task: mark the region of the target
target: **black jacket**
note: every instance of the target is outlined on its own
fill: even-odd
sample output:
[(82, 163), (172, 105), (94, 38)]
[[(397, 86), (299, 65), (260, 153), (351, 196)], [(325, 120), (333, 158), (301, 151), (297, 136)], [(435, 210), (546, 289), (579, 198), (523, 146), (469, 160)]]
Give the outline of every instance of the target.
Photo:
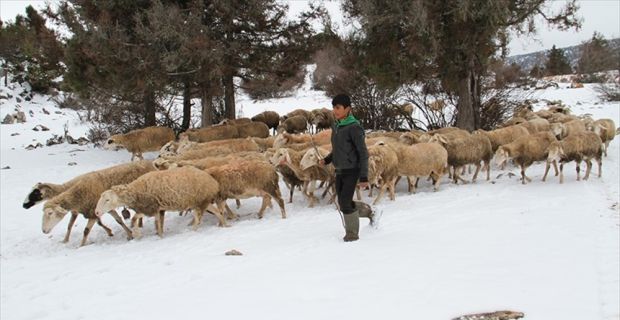
[(336, 122), (332, 127), (331, 143), (332, 145), (332, 152), (325, 157), (325, 164), (333, 163), (337, 173), (351, 173), (359, 171), (360, 175), (359, 182), (368, 182), (368, 153), (365, 141), (365, 134), (363, 129), (359, 123), (355, 123), (339, 127)]

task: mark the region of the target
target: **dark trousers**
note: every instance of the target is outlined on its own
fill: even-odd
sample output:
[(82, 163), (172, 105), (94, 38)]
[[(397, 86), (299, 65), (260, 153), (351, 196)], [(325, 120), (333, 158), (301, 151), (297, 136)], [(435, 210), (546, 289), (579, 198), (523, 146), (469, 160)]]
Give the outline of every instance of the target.
[(344, 214), (349, 214), (355, 211), (355, 205), (353, 201), (353, 197), (360, 174), (357, 170), (356, 172), (338, 173), (336, 175), (335, 185), (338, 202), (340, 209)]

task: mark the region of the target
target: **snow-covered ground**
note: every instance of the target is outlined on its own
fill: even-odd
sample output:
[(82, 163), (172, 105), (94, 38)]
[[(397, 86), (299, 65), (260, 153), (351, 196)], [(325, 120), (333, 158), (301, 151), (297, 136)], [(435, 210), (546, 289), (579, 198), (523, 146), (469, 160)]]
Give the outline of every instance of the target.
[[(299, 193), (287, 207), (288, 219), (281, 219), (276, 205), (261, 221), (256, 218), (260, 199), (245, 200), (237, 211), (243, 217), (229, 228), (218, 228), (212, 216), (195, 233), (187, 225), (190, 218), (168, 213), (164, 238), (157, 238), (152, 222), (146, 222), (143, 238), (126, 242), (123, 230), (107, 215), (103, 220), (116, 234), (110, 238), (96, 225), (90, 237), (91, 245), (78, 248), (85, 220), (78, 218), (70, 243), (62, 244), (67, 222), (61, 222), (48, 236), (41, 233), (41, 204), (29, 210), (22, 209), (23, 200), (36, 181), (63, 182), (79, 174), (129, 161), (130, 155), (124, 151), (114, 152), (91, 147), (65, 144), (28, 151), (23, 148), (35, 140), (43, 143), (54, 134), (62, 134), (66, 122), (73, 137), (84, 136), (89, 124), (80, 123), (75, 111), (56, 109), (46, 97), (37, 96), (30, 102), (17, 103), (27, 115), (26, 124), (0, 125), (0, 167), (11, 167), (0, 171), (0, 319), (172, 319), (195, 318), (234, 319), (450, 319), (463, 314), (509, 309), (524, 312), (526, 320), (569, 320), (620, 319), (619, 158), (618, 138), (611, 143), (608, 157), (604, 159), (602, 179), (593, 175), (589, 181), (575, 181), (574, 163), (565, 166), (565, 183), (561, 186), (555, 176), (545, 183), (540, 181), (544, 165), (536, 164), (527, 171), (533, 182), (522, 186), (516, 177), (494, 168), (489, 181), (479, 180), (476, 184), (452, 185), (445, 178), (439, 192), (433, 192), (428, 182), (423, 182), (416, 195), (407, 195), (405, 183), (398, 184), (396, 201), (385, 199), (376, 207), (384, 213), (378, 230), (361, 223), (360, 241), (344, 244), (342, 222), (334, 206), (323, 203), (309, 209)], [(611, 118), (620, 125), (619, 103), (601, 103), (589, 85), (581, 89), (568, 89), (565, 83), (560, 88), (536, 91), (534, 98), (564, 101), (576, 114), (589, 113), (596, 118)], [(267, 110), (283, 111), (301, 108), (328, 107), (330, 99), (305, 87), (292, 98), (255, 102), (243, 97), (237, 98), (245, 117)], [(16, 99), (0, 100), (0, 118), (15, 111)], [(0, 87), (0, 92), (15, 95), (22, 89), (18, 86), (12, 88)], [(31, 131), (37, 123), (50, 127), (50, 132)], [(224, 256), (231, 249), (240, 250), (244, 256)]]

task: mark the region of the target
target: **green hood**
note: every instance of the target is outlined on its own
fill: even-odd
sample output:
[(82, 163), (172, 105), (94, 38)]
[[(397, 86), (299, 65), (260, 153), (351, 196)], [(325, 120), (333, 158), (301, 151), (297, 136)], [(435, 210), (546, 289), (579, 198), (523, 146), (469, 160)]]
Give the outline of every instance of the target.
[(342, 120), (337, 120), (337, 126), (340, 127), (349, 125), (355, 123), (359, 124), (359, 121), (351, 114), (350, 113), (347, 117)]

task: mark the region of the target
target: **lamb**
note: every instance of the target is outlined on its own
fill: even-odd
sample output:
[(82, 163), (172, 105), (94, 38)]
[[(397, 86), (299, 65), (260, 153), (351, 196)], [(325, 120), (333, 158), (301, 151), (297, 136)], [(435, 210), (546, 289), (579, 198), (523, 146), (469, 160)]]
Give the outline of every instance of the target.
[(395, 184), (398, 177), (398, 172), (399, 160), (396, 151), (383, 143), (378, 143), (367, 148), (369, 157), (368, 162), (368, 180), (370, 184), (380, 186), (379, 192), (373, 203), (374, 204), (378, 203), (386, 189), (390, 192), (390, 199), (395, 201)]
[(189, 141), (200, 142), (206, 142), (218, 140), (237, 138), (239, 137), (237, 126), (223, 125), (217, 125), (209, 127), (197, 129), (190, 129), (184, 132), (179, 135), (179, 140), (186, 136)]
[(134, 130), (124, 134), (119, 134), (111, 136), (107, 141), (104, 148), (111, 149), (125, 148), (132, 154), (131, 162), (136, 158), (143, 159), (142, 152), (157, 151), (168, 142), (175, 139), (174, 131), (171, 128), (151, 126), (146, 128)]
[[(168, 210), (177, 211), (192, 209), (194, 213), (193, 227), (195, 231), (201, 223), (203, 213), (210, 204), (214, 203), (220, 190), (220, 186), (217, 180), (203, 170), (191, 167), (184, 167), (170, 170), (149, 172), (130, 183), (117, 185), (102, 193), (97, 203), (95, 211), (97, 216), (123, 205), (133, 208), (137, 212), (132, 219), (134, 227), (134, 236), (141, 237), (140, 231), (135, 221), (145, 216), (154, 216), (157, 233), (160, 237), (163, 236), (163, 213)], [(226, 222), (219, 211), (213, 210), (221, 226), (226, 226)]]
[(614, 138), (618, 131), (614, 129), (616, 125), (612, 119), (600, 119), (595, 121), (588, 125), (588, 130), (592, 131), (599, 135), (604, 145), (604, 155), (607, 156), (607, 151), (609, 144)]
[(545, 181), (549, 168), (549, 163), (554, 162), (560, 162), (560, 183), (563, 183), (564, 178), (563, 173), (563, 167), (565, 163), (572, 161), (576, 162), (577, 181), (580, 181), (580, 165), (582, 160), (585, 160), (587, 167), (585, 175), (583, 179), (588, 180), (592, 165), (591, 159), (595, 159), (598, 164), (598, 177), (601, 177), (602, 156), (603, 150), (601, 138), (595, 132), (585, 131), (573, 134), (560, 141), (552, 142), (549, 147), (546, 170), (542, 180)]
[(308, 186), (309, 183), (317, 180), (324, 181), (331, 181), (333, 177), (331, 172), (327, 171), (328, 169), (324, 167), (313, 166), (304, 171), (301, 167), (301, 160), (305, 153), (286, 148), (278, 148), (270, 159), (271, 165), (286, 165), (294, 172), (297, 177), (304, 182), (303, 192), (309, 201), (309, 207), (313, 207), (318, 200), (312, 193), (307, 192)]
[[(526, 184), (526, 180), (531, 182), (531, 180), (525, 173), (528, 167), (536, 161), (543, 161), (548, 159), (548, 151), (550, 144), (557, 141), (553, 133), (546, 131), (522, 137), (510, 143), (500, 146), (495, 153), (495, 160), (498, 165), (502, 165), (511, 158), (514, 162), (521, 167), (521, 174), (522, 184)], [(558, 173), (555, 162), (553, 165), (557, 176)]]
[(254, 137), (263, 138), (267, 138), (269, 135), (269, 127), (265, 124), (261, 122), (250, 122), (236, 125), (238, 132), (238, 137), (241, 138)]
[[(269, 202), (268, 197), (274, 198), (280, 207), (282, 218), (286, 218), (286, 213), (283, 200), (279, 188), (279, 177), (274, 167), (264, 161), (241, 160), (224, 165), (210, 168), (204, 171), (208, 173), (219, 182), (219, 191), (217, 195), (217, 202), (218, 208), (222, 211), (226, 210), (225, 201), (230, 198), (236, 199), (257, 196), (263, 197), (263, 202), (260, 210), (258, 214), (259, 219), (263, 217), (264, 211)], [(230, 214), (234, 215), (231, 211)]]
[(557, 139), (563, 139), (572, 134), (586, 131), (586, 128), (584, 122), (580, 120), (574, 120), (569, 122), (563, 123), (552, 123), (550, 128), (551, 132), (555, 135)]
[[(88, 221), (81, 244), (81, 246), (85, 245), (92, 226), (97, 222), (101, 225), (99, 218), (95, 213), (97, 202), (101, 193), (115, 185), (129, 183), (141, 176), (149, 172), (154, 170), (151, 161), (139, 161), (109, 168), (91, 173), (81, 178), (79, 182), (67, 190), (48, 201), (44, 204), (42, 228), (43, 233), (48, 234), (54, 228), (56, 224), (62, 220), (69, 210), (72, 214), (65, 237), (63, 242), (68, 242), (72, 228), (78, 213), (82, 214)], [(123, 228), (127, 233), (129, 239), (132, 239), (132, 233), (124, 224), (118, 215), (114, 210), (109, 212), (114, 218)], [(102, 225), (108, 234), (112, 234), (108, 228)]]
[(277, 129), (277, 133), (281, 133), (285, 132), (290, 133), (299, 133), (307, 131), (308, 122), (307, 118), (303, 116), (292, 116), (281, 122)]
[(466, 137), (462, 137), (453, 139), (449, 139), (443, 134), (436, 134), (431, 140), (431, 142), (438, 142), (445, 148), (448, 154), (448, 164), (453, 167), (453, 179), (454, 183), (458, 183), (458, 179), (465, 183), (458, 173), (458, 168), (467, 164), (472, 164), (476, 165), (476, 170), (472, 179), (472, 183), (476, 181), (477, 175), (480, 170), (480, 162), (482, 161), (487, 171), (487, 176), (486, 181), (490, 180), (490, 162), (493, 156), (492, 147), (489, 138), (484, 135), (470, 135)]
[(278, 113), (273, 111), (265, 111), (263, 112), (258, 114), (251, 118), (252, 121), (265, 123), (268, 127), (269, 128), (274, 130), (274, 133), (280, 121), (280, 117)]

